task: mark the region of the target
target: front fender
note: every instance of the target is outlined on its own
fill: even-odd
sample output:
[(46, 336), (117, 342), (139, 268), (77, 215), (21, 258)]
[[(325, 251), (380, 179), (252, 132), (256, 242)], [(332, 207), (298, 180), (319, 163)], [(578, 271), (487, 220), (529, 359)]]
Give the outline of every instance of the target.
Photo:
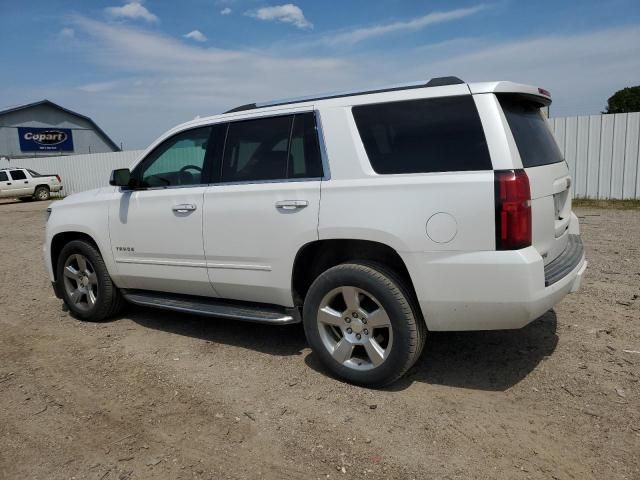
[(55, 266), (53, 265), (52, 250), (53, 241), (56, 236), (62, 234), (78, 233), (90, 237), (98, 247), (109, 273), (117, 285), (118, 283), (118, 274), (117, 265), (113, 257), (109, 234), (109, 203), (115, 193), (112, 189), (101, 189), (96, 191), (86, 192), (77, 196), (75, 195), (52, 205), (52, 210), (46, 226), (45, 257), (52, 282), (55, 276)]

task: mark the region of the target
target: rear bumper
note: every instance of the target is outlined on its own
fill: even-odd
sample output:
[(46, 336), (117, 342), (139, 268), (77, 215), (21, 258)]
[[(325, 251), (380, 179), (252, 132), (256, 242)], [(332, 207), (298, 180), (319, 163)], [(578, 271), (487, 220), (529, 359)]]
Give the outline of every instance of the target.
[(434, 258), (426, 254), (406, 254), (404, 259), (409, 269), (423, 314), (429, 329), (436, 331), (485, 330), (521, 328), (540, 316), (555, 305), (566, 295), (579, 289), (587, 265), (578, 236), (558, 259), (563, 262), (545, 267), (543, 260), (535, 248), (531, 247), (515, 251), (496, 251), (461, 253)]
[(584, 257), (584, 251), (582, 242), (580, 236), (568, 234), (568, 243), (565, 249), (559, 256), (544, 267), (545, 281), (545, 286), (549, 286), (561, 280), (574, 270), (577, 265), (581, 262)]
[(53, 192), (58, 192), (62, 190), (63, 190), (63, 185), (54, 185), (50, 186), (50, 191)]

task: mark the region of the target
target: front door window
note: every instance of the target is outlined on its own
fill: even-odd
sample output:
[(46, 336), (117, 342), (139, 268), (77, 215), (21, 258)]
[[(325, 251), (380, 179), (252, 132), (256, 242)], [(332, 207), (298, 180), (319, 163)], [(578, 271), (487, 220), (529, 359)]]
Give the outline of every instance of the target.
[(150, 154), (142, 163), (134, 177), (138, 179), (140, 187), (147, 188), (164, 187), (191, 186), (206, 183), (205, 176), (205, 160), (209, 137), (212, 127), (203, 127), (182, 132), (165, 141)]

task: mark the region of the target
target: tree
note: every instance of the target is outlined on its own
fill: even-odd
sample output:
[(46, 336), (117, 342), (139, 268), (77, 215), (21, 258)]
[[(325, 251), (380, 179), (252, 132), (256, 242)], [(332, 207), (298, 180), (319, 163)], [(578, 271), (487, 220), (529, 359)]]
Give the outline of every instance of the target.
[(628, 87), (618, 91), (612, 96), (608, 100), (606, 111), (602, 113), (617, 113), (640, 112), (640, 86), (635, 86), (633, 87)]

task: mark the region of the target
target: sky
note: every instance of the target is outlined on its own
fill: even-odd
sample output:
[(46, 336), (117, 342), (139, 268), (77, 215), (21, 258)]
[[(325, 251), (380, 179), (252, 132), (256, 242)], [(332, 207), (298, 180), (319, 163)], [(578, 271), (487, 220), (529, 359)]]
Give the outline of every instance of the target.
[(292, 0), (268, 1), (256, 0), (126, 1), (117, 0), (0, 0), (0, 108), (48, 99), (92, 118), (124, 149), (144, 148), (167, 129), (198, 116), (215, 115), (240, 104), (312, 94), (376, 87), (452, 75), (468, 81), (510, 80), (544, 87), (552, 92), (551, 116), (597, 114), (605, 108), (607, 98), (620, 88), (640, 84), (640, 0), (432, 1), (392, 0)]

